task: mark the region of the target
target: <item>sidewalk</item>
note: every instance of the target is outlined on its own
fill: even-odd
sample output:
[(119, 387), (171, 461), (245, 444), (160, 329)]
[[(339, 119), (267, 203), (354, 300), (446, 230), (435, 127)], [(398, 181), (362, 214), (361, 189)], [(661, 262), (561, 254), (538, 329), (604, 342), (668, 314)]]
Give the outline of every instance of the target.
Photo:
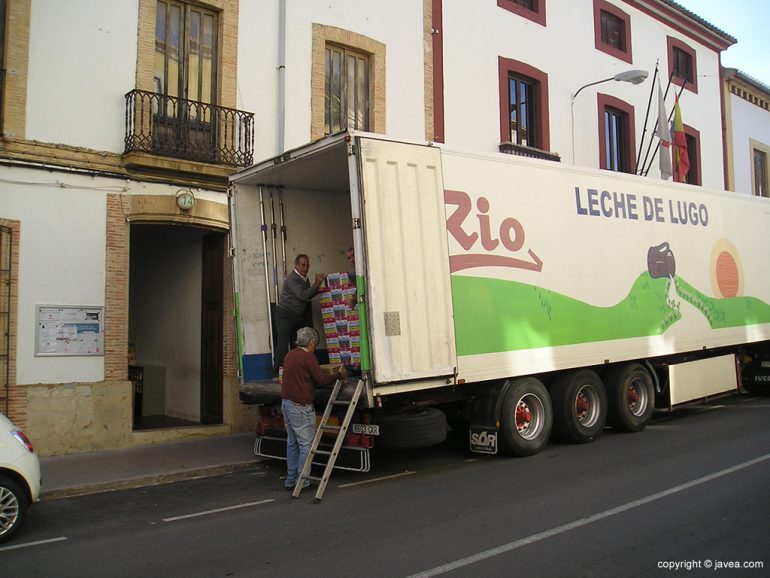
[(113, 490), (134, 488), (187, 479), (224, 474), (258, 467), (259, 459), (253, 452), (255, 434), (251, 432), (157, 445), (40, 458), (43, 482), (41, 500), (48, 500)]

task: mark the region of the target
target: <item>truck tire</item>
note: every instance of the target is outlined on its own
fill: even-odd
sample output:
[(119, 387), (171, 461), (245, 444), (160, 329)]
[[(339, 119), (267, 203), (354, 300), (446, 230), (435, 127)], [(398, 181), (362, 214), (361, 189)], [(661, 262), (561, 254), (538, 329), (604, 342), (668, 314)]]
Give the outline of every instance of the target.
[(637, 363), (631, 363), (612, 367), (605, 376), (605, 381), (607, 385), (608, 403), (608, 422), (615, 430), (630, 432), (642, 431), (651, 417), (654, 409), (654, 389), (652, 379), (648, 371), (641, 365)]
[(504, 455), (523, 457), (533, 455), (541, 451), (547, 444), (551, 433), (553, 418), (551, 403), (545, 386), (535, 378), (527, 377), (512, 381), (505, 392), (501, 408), (500, 425), (501, 432), (500, 441), (500, 452)]
[(390, 449), (416, 449), (434, 446), (445, 441), (448, 429), (446, 418), (443, 412), (435, 408), (426, 407), (395, 414), (379, 414), (373, 420), (380, 428), (379, 436), (375, 439), (375, 446)]
[(595, 372), (590, 370), (579, 370), (565, 373), (555, 381), (550, 391), (554, 410), (554, 437), (562, 441), (573, 443), (586, 443), (591, 441), (602, 432), (607, 418), (607, 395), (603, 382)]

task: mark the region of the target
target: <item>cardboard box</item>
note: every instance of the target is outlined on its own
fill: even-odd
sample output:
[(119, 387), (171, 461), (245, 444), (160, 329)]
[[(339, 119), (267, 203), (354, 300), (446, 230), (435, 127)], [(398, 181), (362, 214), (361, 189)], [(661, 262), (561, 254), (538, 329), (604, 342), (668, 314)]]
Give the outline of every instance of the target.
[(340, 367), (340, 364), (333, 364), (329, 363), (331, 364), (321, 364), (320, 366), (322, 370), (326, 373), (330, 375), (332, 375), (336, 374)]

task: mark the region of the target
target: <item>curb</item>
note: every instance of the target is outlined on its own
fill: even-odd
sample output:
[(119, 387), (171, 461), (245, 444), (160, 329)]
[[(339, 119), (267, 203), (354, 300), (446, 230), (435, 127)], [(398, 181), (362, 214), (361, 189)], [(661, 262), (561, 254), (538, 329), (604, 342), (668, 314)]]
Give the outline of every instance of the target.
[(163, 473), (111, 481), (103, 482), (86, 483), (42, 492), (40, 500), (47, 501), (74, 497), (114, 491), (161, 485), (179, 481), (198, 479), (257, 469), (262, 465), (258, 460), (239, 463)]

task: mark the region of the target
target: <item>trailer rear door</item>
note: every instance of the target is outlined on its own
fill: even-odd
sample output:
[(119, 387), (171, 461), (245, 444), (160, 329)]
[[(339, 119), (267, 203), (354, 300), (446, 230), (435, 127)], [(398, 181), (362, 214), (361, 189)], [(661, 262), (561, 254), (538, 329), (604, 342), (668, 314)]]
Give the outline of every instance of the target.
[(456, 358), (443, 185), (440, 150), (434, 147), (357, 137), (359, 180), (367, 278), (367, 300), (369, 344), (374, 383), (379, 384), (410, 380), (454, 376)]

